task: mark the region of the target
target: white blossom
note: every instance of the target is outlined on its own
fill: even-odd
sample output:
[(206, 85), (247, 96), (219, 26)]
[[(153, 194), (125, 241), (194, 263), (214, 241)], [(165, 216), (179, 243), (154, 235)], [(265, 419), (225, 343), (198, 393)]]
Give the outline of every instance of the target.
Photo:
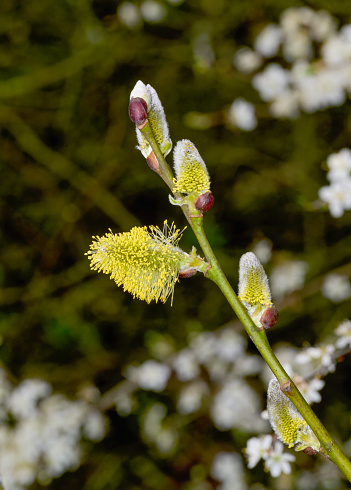
[(117, 14), (120, 21), (125, 25), (131, 29), (137, 27), (141, 24), (141, 15), (139, 10), (137, 6), (131, 2), (127, 1), (120, 4), (117, 10)]
[(335, 182), (342, 181), (349, 178), (351, 171), (351, 150), (348, 148), (342, 148), (338, 153), (334, 153), (328, 156), (326, 161), (328, 166), (329, 170), (327, 177), (330, 182)]
[(295, 260), (297, 261), (287, 261), (274, 267), (269, 278), (273, 298), (281, 299), (287, 294), (300, 289), (303, 287), (305, 281), (305, 277), (309, 267), (307, 263), (303, 261)]
[(271, 473), (272, 477), (278, 477), (282, 473), (287, 474), (291, 474), (291, 468), (290, 463), (296, 460), (295, 456), (289, 453), (283, 453), (284, 445), (280, 441), (276, 441), (274, 448), (270, 453), (268, 457), (265, 461), (265, 466), (267, 470)]
[(260, 412), (260, 402), (257, 394), (245, 381), (238, 379), (231, 379), (225, 383), (215, 396), (211, 406), (211, 413), (213, 421), (219, 430), (227, 430), (233, 428), (241, 428), (251, 432), (264, 430), (266, 425), (259, 416)]
[(351, 297), (351, 286), (349, 278), (345, 275), (334, 273), (329, 273), (325, 278), (321, 287), (321, 291), (324, 297), (325, 297), (336, 303), (343, 301)]
[(255, 113), (255, 106), (242, 98), (237, 98), (231, 105), (229, 109), (228, 117), (229, 121), (232, 125), (237, 127), (245, 131), (250, 131), (256, 128), (257, 124), (257, 121)]
[(211, 476), (218, 481), (229, 484), (230, 483), (233, 485), (230, 488), (234, 490), (241, 487), (238, 486), (239, 481), (244, 481), (244, 474), (242, 462), (241, 458), (237, 453), (220, 451), (216, 454), (213, 459), (211, 467)]
[(276, 24), (269, 24), (263, 28), (263, 29), (258, 35), (255, 40), (254, 46), (256, 51), (257, 51), (263, 56), (267, 58), (274, 57), (277, 53), (279, 49), (281, 41), (281, 27)]
[(196, 358), (194, 352), (190, 349), (183, 349), (175, 356), (172, 362), (173, 368), (176, 374), (177, 378), (181, 381), (188, 381), (193, 379), (200, 374), (200, 369)]
[(233, 61), (236, 68), (240, 71), (247, 74), (251, 73), (260, 67), (262, 62), (262, 59), (259, 53), (257, 53), (249, 48), (245, 47), (237, 51), (234, 57)]
[(165, 17), (167, 13), (166, 8), (160, 3), (153, 0), (145, 0), (140, 6), (141, 14), (145, 21), (152, 23), (156, 23), (162, 21)]
[(270, 101), (274, 99), (288, 88), (290, 77), (289, 72), (276, 63), (270, 63), (264, 71), (254, 76), (252, 80), (252, 84), (254, 88), (258, 91), (262, 100), (266, 101)]
[(8, 400), (8, 408), (16, 418), (24, 418), (33, 415), (37, 412), (37, 402), (51, 393), (51, 385), (39, 379), (28, 379), (21, 382), (15, 390), (14, 389)]
[(158, 362), (154, 360), (148, 360), (138, 367), (130, 366), (127, 369), (127, 378), (140, 386), (140, 388), (157, 392), (163, 391), (167, 385), (169, 378), (171, 374), (171, 369), (168, 365)]
[(334, 218), (338, 218), (342, 216), (345, 210), (351, 210), (351, 177), (342, 181), (333, 183), (329, 186), (325, 186), (319, 189), (319, 195), (320, 199), (328, 204), (329, 210), (331, 214)]
[(342, 322), (341, 322), (334, 332), (339, 337), (336, 341), (336, 347), (342, 349), (346, 348), (347, 347), (351, 347), (351, 322), (350, 320), (346, 320)]
[(208, 394), (209, 390), (208, 386), (203, 380), (199, 380), (190, 383), (181, 388), (177, 404), (177, 408), (180, 413), (186, 415), (198, 411), (201, 407), (204, 396)]
[(272, 102), (270, 106), (270, 112), (274, 117), (279, 118), (287, 118), (292, 119), (296, 118), (299, 114), (299, 92), (295, 89), (288, 89), (278, 95)]
[(312, 371), (321, 367), (326, 369), (329, 372), (334, 372), (336, 363), (334, 357), (335, 348), (331, 343), (326, 345), (317, 347), (309, 347), (303, 350), (303, 351), (296, 355), (295, 360), (297, 364), (308, 365), (310, 371)]
[(272, 256), (272, 244), (270, 240), (266, 239), (261, 239), (260, 241), (255, 244), (252, 251), (254, 252), (260, 262), (263, 264), (267, 263), (271, 258)]
[(309, 405), (315, 402), (317, 403), (320, 402), (322, 398), (319, 392), (325, 385), (325, 381), (317, 378), (313, 378), (312, 380), (307, 381), (301, 377), (297, 376), (293, 376), (293, 380), (301, 393)]
[(246, 456), (248, 460), (248, 468), (250, 469), (254, 468), (261, 459), (267, 459), (272, 445), (273, 439), (271, 435), (263, 435), (265, 436), (251, 438), (247, 441), (247, 445), (245, 451)]

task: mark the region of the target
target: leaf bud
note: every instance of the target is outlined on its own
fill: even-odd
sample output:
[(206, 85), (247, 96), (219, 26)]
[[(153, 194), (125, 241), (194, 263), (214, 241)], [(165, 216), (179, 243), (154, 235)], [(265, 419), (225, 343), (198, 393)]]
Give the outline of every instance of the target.
[(206, 212), (212, 207), (214, 203), (214, 199), (213, 195), (211, 191), (207, 191), (199, 196), (196, 200), (194, 205), (196, 209), (202, 212)]
[(268, 329), (272, 327), (276, 322), (278, 318), (279, 314), (277, 309), (273, 304), (272, 306), (266, 309), (263, 313), (260, 318), (260, 322), (264, 329)]
[(147, 119), (147, 105), (146, 101), (142, 98), (140, 97), (136, 97), (138, 98), (132, 98), (129, 104), (129, 109), (128, 107), (129, 115), (130, 119), (137, 125), (135, 126), (140, 126), (144, 124)]

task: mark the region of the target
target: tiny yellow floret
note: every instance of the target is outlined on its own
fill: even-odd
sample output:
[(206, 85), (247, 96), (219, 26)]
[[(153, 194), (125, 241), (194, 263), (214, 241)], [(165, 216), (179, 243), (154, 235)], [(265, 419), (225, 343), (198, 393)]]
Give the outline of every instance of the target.
[(262, 265), (253, 252), (247, 252), (241, 258), (239, 264), (239, 285), (238, 298), (247, 306), (255, 306), (259, 305), (264, 306), (268, 306), (272, 305), (268, 279)]
[(206, 166), (194, 144), (188, 140), (180, 140), (177, 144), (174, 150), (174, 166), (176, 177), (174, 181), (175, 186), (172, 192), (179, 192), (185, 194), (195, 193), (199, 195), (210, 190), (210, 181)]
[(165, 302), (170, 295), (173, 297), (174, 286), (178, 278), (178, 272), (188, 255), (176, 246), (181, 237), (182, 231), (176, 229), (173, 223), (170, 227), (165, 221), (163, 232), (157, 227), (133, 227), (130, 232), (115, 234), (111, 231), (100, 237), (95, 237), (87, 253), (91, 269), (108, 274), (117, 284), (137, 298), (149, 303), (153, 300)]

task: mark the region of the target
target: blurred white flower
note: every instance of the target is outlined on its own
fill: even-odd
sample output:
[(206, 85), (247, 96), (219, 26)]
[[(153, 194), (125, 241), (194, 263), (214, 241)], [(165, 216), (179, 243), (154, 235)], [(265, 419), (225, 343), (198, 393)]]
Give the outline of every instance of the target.
[(33, 415), (38, 411), (37, 404), (39, 400), (48, 396), (51, 392), (51, 385), (39, 379), (28, 379), (21, 382), (12, 392), (8, 400), (8, 408), (16, 418), (25, 418)]
[(303, 261), (287, 261), (279, 265), (275, 266), (272, 271), (269, 280), (272, 293), (272, 297), (279, 300), (283, 298), (284, 296), (302, 288), (304, 284), (306, 274), (309, 268), (308, 264)]
[(139, 10), (137, 6), (132, 3), (127, 1), (120, 4), (117, 10), (117, 14), (120, 21), (129, 28), (133, 28), (138, 27), (141, 23), (141, 15)]
[(334, 218), (338, 218), (342, 216), (345, 210), (351, 210), (351, 177), (341, 182), (332, 183), (330, 186), (325, 186), (319, 189), (319, 195), (320, 199), (328, 204), (329, 210), (331, 214)]
[(193, 351), (199, 363), (203, 364), (211, 360), (214, 356), (216, 352), (217, 344), (217, 338), (213, 333), (209, 332), (205, 332), (196, 336), (190, 343), (190, 347)]
[(336, 347), (342, 349), (347, 347), (351, 347), (351, 321), (349, 320), (344, 320), (344, 321), (340, 323), (338, 327), (335, 329), (334, 333), (339, 337), (336, 341)]
[(271, 473), (272, 477), (278, 477), (282, 473), (287, 474), (291, 474), (291, 468), (290, 463), (296, 460), (294, 455), (287, 453), (283, 453), (284, 446), (282, 442), (276, 441), (273, 449), (265, 461), (265, 466), (267, 470)]
[(161, 4), (153, 0), (145, 0), (140, 6), (141, 14), (145, 21), (152, 23), (156, 23), (162, 21), (165, 17), (167, 12), (165, 7)]
[(332, 106), (338, 106), (344, 103), (346, 98), (343, 82), (339, 72), (331, 68), (327, 68), (317, 65), (311, 65), (304, 61), (302, 61), (294, 64), (291, 73), (292, 84), (299, 94), (299, 102), (304, 111), (311, 113), (324, 108)]
[(216, 357), (222, 360), (234, 363), (240, 357), (245, 353), (246, 345), (246, 341), (242, 335), (234, 330), (234, 329), (229, 327), (224, 329), (220, 331), (217, 342), (216, 347)]
[(266, 101), (270, 101), (274, 100), (277, 96), (284, 92), (288, 87), (290, 76), (289, 72), (276, 63), (270, 63), (264, 71), (254, 76), (252, 80), (252, 84), (255, 89), (258, 90), (260, 96), (262, 100)]
[(260, 241), (255, 244), (252, 251), (253, 251), (261, 263), (264, 264), (268, 262), (271, 259), (272, 255), (272, 243), (270, 240), (266, 239), (261, 239)]
[(259, 53), (257, 53), (249, 48), (245, 47), (239, 50), (235, 53), (233, 62), (236, 68), (240, 71), (247, 74), (251, 73), (260, 67), (262, 62), (262, 59)]
[(143, 415), (143, 434), (147, 440), (153, 442), (159, 451), (164, 454), (169, 454), (174, 448), (177, 442), (178, 436), (175, 428), (167, 424), (165, 420), (166, 414), (166, 407), (161, 403), (156, 403), (149, 407)]
[(325, 278), (321, 287), (321, 291), (324, 297), (325, 297), (336, 303), (343, 301), (351, 297), (351, 286), (349, 278), (345, 275), (334, 273), (329, 273)]
[(350, 176), (351, 170), (351, 150), (348, 148), (342, 148), (338, 153), (334, 153), (328, 156), (326, 161), (328, 166), (329, 170), (327, 177), (330, 182), (335, 182), (342, 181)]
[(144, 362), (144, 363), (137, 367), (132, 366), (128, 366), (126, 374), (127, 379), (139, 385), (142, 389), (154, 391), (159, 392), (163, 391), (167, 385), (169, 378), (171, 374), (171, 369), (168, 365), (158, 362), (154, 360), (148, 360)]
[(87, 414), (83, 422), (83, 433), (86, 438), (92, 441), (96, 442), (102, 440), (105, 435), (106, 427), (106, 421), (102, 414), (97, 410), (91, 409)]
[(273, 439), (271, 435), (263, 435), (265, 436), (251, 438), (247, 441), (247, 445), (245, 451), (246, 456), (248, 460), (248, 468), (250, 469), (254, 468), (261, 459), (267, 459), (272, 445)]
[(75, 469), (80, 465), (82, 450), (80, 444), (83, 431), (88, 438), (99, 441), (104, 435), (105, 420), (102, 414), (92, 405), (83, 400), (70, 401), (62, 395), (51, 395), (51, 385), (39, 379), (28, 379), (21, 382), (17, 388), (13, 388), (9, 382), (5, 383), (1, 382), (2, 388), (7, 386), (8, 394), (8, 409), (16, 423), (12, 425), (2, 424), (0, 428), (0, 465), (6, 490), (23, 490), (31, 485), (36, 480), (44, 485), (48, 485), (52, 479), (58, 477), (64, 472)]
[(325, 385), (325, 381), (314, 377), (311, 381), (307, 381), (303, 378), (299, 376), (294, 376), (293, 379), (294, 382), (305, 399), (309, 404), (316, 403), (320, 402), (322, 398), (319, 392)]
[(237, 98), (231, 105), (229, 110), (228, 117), (229, 122), (233, 125), (245, 131), (250, 131), (256, 128), (257, 124), (257, 120), (255, 114), (255, 106), (242, 98)]
[(233, 428), (240, 428), (251, 432), (264, 430), (267, 424), (260, 418), (260, 401), (256, 392), (244, 381), (240, 379), (231, 379), (223, 385), (223, 386), (215, 396), (211, 406), (211, 413), (213, 421), (219, 430), (227, 430)]
[(315, 12), (311, 20), (310, 29), (310, 33), (312, 38), (318, 42), (323, 42), (329, 38), (335, 33), (336, 29), (336, 23), (334, 18), (330, 14), (330, 13), (324, 10), (319, 11)]
[(287, 118), (292, 119), (296, 118), (299, 114), (299, 95), (296, 89), (287, 89), (282, 93), (277, 96), (272, 102), (270, 106), (270, 112), (274, 117), (279, 118)]
[(190, 383), (181, 388), (177, 404), (177, 408), (180, 413), (186, 415), (198, 411), (201, 407), (204, 396), (208, 394), (209, 390), (208, 386), (203, 380), (199, 380)]
[(269, 58), (274, 57), (277, 53), (279, 49), (281, 41), (281, 27), (276, 24), (267, 24), (258, 35), (255, 40), (254, 46), (256, 51), (260, 53), (263, 57)]
[(187, 348), (182, 350), (176, 354), (172, 361), (172, 365), (177, 377), (181, 381), (188, 381), (193, 379), (200, 374), (200, 369), (195, 355), (192, 350)]
[(319, 368), (323, 367), (329, 372), (334, 372), (336, 363), (334, 357), (335, 349), (334, 345), (329, 344), (317, 347), (309, 347), (303, 350), (303, 351), (296, 355), (295, 360), (297, 364), (307, 365), (305, 367), (305, 371), (312, 371)]
[(322, 46), (321, 51), (322, 57), (327, 66), (337, 67), (350, 61), (351, 53), (351, 43), (348, 42), (338, 33), (328, 39)]
[(214, 456), (211, 467), (211, 476), (218, 481), (232, 485), (230, 488), (234, 490), (241, 488), (247, 488), (240, 485), (239, 487), (239, 482), (244, 482), (244, 473), (243, 469), (242, 460), (240, 456), (236, 453), (232, 453), (221, 451)]

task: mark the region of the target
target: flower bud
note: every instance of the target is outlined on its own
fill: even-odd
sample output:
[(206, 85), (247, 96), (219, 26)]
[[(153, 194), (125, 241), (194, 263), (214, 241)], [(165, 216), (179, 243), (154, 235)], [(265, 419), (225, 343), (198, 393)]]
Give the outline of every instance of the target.
[(137, 125), (135, 126), (140, 126), (144, 124), (147, 119), (147, 104), (143, 98), (139, 97), (135, 98), (132, 98), (129, 104), (129, 109), (128, 107), (129, 115), (130, 119)]
[(209, 210), (213, 205), (214, 203), (214, 199), (213, 195), (211, 191), (208, 191), (203, 194), (202, 194), (196, 199), (195, 204), (195, 208), (200, 211), (205, 212)]
[(199, 196), (209, 191), (210, 187), (210, 178), (204, 161), (193, 143), (189, 140), (184, 139), (178, 142), (174, 150), (173, 156), (174, 158), (174, 167), (176, 179), (174, 180), (175, 186), (172, 192), (177, 192), (188, 195), (192, 193), (198, 194)]
[(268, 329), (272, 327), (276, 322), (278, 318), (279, 314), (277, 309), (273, 304), (272, 306), (266, 309), (263, 313), (260, 318), (260, 322), (262, 325), (264, 329)]

